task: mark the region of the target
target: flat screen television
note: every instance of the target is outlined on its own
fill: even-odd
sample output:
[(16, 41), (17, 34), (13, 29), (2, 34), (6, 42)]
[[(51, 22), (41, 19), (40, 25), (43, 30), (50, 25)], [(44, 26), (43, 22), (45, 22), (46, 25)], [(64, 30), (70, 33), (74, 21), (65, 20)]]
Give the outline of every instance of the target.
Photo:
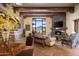
[(56, 21), (58, 22), (54, 22), (54, 27), (63, 27), (63, 21)]

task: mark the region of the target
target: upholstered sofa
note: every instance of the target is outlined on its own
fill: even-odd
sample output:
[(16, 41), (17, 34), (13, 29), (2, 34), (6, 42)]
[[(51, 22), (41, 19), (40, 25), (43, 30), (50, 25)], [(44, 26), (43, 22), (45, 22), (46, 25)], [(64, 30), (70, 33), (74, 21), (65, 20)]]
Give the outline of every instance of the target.
[(42, 42), (41, 39), (37, 40), (39, 39), (35, 39), (34, 41), (40, 43), (45, 43), (45, 45), (49, 46), (53, 46), (54, 45), (56, 41), (56, 37), (54, 36), (52, 37), (48, 35), (43, 35), (39, 33), (33, 33), (35, 34), (32, 33), (33, 36), (40, 38), (44, 38), (44, 41), (46, 42)]
[[(56, 41), (56, 37), (55, 36), (51, 37), (50, 35), (43, 35), (39, 33), (36, 33), (35, 36), (39, 37), (44, 38), (45, 42), (45, 44), (49, 46), (53, 46), (54, 45)], [(41, 43), (42, 43), (40, 40), (36, 40)], [(44, 43), (44, 42), (43, 41), (43, 43)]]
[(56, 41), (56, 37), (50, 37), (49, 35), (49, 38), (45, 40), (46, 44), (46, 45), (51, 46), (53, 46), (54, 45)]

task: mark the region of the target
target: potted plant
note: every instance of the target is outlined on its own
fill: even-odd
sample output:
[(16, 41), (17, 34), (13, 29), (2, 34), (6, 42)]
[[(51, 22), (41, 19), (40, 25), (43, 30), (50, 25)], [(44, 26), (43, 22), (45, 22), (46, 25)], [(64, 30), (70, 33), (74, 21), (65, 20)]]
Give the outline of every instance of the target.
[(0, 11), (0, 29), (2, 33), (2, 38), (3, 36), (2, 41), (5, 49), (8, 50), (9, 48), (8, 49), (9, 40), (9, 36), (10, 30), (13, 30), (19, 23), (20, 25), (20, 20), (18, 19), (13, 15), (13, 16), (9, 14), (6, 12), (7, 13)]

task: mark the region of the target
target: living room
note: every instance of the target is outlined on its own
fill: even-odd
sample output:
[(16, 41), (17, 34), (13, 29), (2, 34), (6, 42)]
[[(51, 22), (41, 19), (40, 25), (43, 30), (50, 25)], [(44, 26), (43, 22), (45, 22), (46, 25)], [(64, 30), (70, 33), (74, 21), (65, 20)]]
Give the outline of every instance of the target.
[[(64, 55), (62, 56), (73, 55), (79, 55), (78, 50), (79, 49), (78, 42), (79, 42), (78, 39), (79, 25), (78, 27), (79, 21), (78, 23), (79, 17), (79, 4), (77, 3), (47, 3), (43, 4), (45, 3), (1, 3), (0, 6), (0, 33), (1, 31), (0, 38), (1, 40), (0, 41), (3, 43), (0, 43), (2, 48), (0, 49), (2, 49), (0, 52), (0, 55), (24, 55), (28, 56), (26, 55), (39, 56), (57, 56)], [(30, 40), (30, 39), (32, 40), (33, 38), (33, 43), (32, 41), (33, 46), (31, 46), (31, 49), (24, 46), (26, 45), (26, 46), (30, 44), (31, 44), (31, 40), (30, 42), (26, 40)], [(9, 35), (7, 39), (3, 36), (6, 36), (6, 30), (9, 34)], [(6, 21), (3, 20), (5, 19), (4, 16), (7, 15), (6, 19), (10, 19)], [(19, 43), (22, 43), (21, 47), (17, 47)], [(8, 49), (9, 51), (6, 52), (3, 51)], [(22, 50), (20, 51), (16, 50), (18, 49)], [(15, 49), (12, 47), (16, 47)], [(8, 48), (12, 49), (10, 50)], [(74, 36), (75, 33), (75, 38)], [(5, 49), (3, 50), (3, 48)], [(4, 52), (2, 52), (1, 52), (2, 51)], [(72, 52), (73, 51), (75, 52)]]

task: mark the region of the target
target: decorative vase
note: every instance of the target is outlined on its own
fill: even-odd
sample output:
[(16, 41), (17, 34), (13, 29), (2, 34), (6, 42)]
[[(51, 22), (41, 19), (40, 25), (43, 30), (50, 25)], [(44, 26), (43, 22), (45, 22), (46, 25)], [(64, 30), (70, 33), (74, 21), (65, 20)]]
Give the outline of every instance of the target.
[(5, 29), (3, 30), (2, 31), (2, 35), (3, 39), (2, 37), (3, 45), (4, 49), (8, 51), (9, 49), (9, 31)]

